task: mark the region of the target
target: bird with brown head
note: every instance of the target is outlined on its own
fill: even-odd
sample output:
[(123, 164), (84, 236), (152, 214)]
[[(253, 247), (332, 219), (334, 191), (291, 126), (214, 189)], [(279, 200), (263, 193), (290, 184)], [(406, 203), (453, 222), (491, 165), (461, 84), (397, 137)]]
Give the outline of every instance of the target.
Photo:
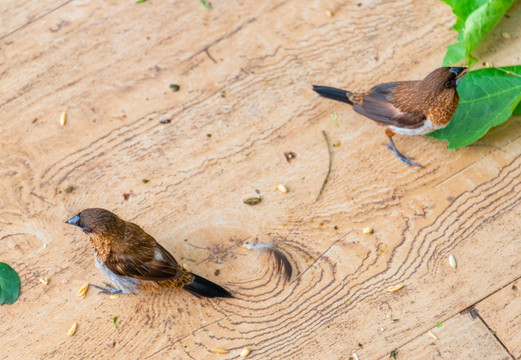
[(197, 296), (210, 297), (233, 297), (228, 291), (210, 281), (192, 273), (177, 263), (173, 256), (151, 236), (137, 225), (123, 220), (113, 213), (107, 210), (99, 208), (85, 209), (65, 222), (76, 226), (88, 235), (94, 249), (95, 263), (102, 274), (110, 280), (116, 287), (107, 284), (108, 288), (99, 288), (105, 293), (116, 293), (133, 294), (143, 290), (161, 291), (163, 289), (182, 288)]
[(354, 111), (386, 127), (386, 133), (391, 144), (385, 144), (402, 162), (408, 165), (420, 166), (409, 157), (401, 154), (397, 149), (392, 138), (395, 134), (406, 135), (424, 135), (447, 126), (457, 108), (459, 101), (457, 86), (461, 78), (465, 73), (466, 67), (442, 67), (433, 71), (422, 80), (418, 81), (407, 81), (393, 82), (376, 85), (368, 91), (356, 93), (326, 86), (313, 86), (313, 90), (324, 97), (343, 102), (353, 106)]

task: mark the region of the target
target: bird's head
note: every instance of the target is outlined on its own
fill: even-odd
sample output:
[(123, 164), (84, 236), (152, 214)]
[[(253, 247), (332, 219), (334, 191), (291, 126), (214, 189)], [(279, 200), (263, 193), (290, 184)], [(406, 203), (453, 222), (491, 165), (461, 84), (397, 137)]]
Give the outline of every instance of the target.
[(113, 235), (116, 230), (119, 229), (122, 221), (117, 215), (107, 210), (99, 208), (90, 208), (82, 211), (65, 222), (67, 223), (76, 226), (88, 235), (103, 236), (108, 236)]
[(442, 67), (435, 70), (428, 75), (423, 81), (423, 85), (428, 88), (432, 90), (436, 90), (437, 92), (441, 92), (448, 89), (456, 89), (457, 85), (464, 74), (467, 67)]
[(435, 70), (428, 75), (426, 77), (420, 84), (418, 89), (420, 92), (417, 96), (427, 103), (435, 103), (437, 107), (441, 104), (448, 104), (457, 103), (459, 100), (459, 96), (457, 92), (457, 87), (460, 80), (465, 73), (466, 67), (442, 67)]

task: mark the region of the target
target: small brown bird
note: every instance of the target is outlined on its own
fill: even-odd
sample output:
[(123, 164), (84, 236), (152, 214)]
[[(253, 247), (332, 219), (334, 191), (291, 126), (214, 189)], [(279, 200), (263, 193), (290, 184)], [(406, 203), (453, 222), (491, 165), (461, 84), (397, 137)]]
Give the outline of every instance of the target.
[(354, 111), (371, 119), (382, 125), (387, 126), (386, 133), (391, 144), (383, 144), (397, 156), (399, 160), (408, 165), (421, 166), (411, 161), (410, 157), (401, 154), (397, 149), (392, 138), (394, 134), (407, 135), (424, 135), (447, 126), (451, 119), (458, 105), (459, 97), (456, 88), (467, 67), (443, 67), (435, 70), (420, 81), (409, 81), (393, 82), (377, 85), (366, 92), (356, 93), (326, 86), (313, 86), (313, 90), (324, 97), (344, 102), (353, 106)]
[(90, 208), (82, 211), (65, 222), (77, 226), (88, 235), (94, 247), (95, 263), (99, 270), (116, 286), (115, 288), (105, 283), (109, 288), (96, 287), (109, 294), (118, 293), (133, 294), (143, 290), (159, 291), (168, 288), (182, 288), (197, 296), (210, 297), (233, 297), (230, 293), (218, 285), (190, 272), (178, 264), (174, 257), (153, 238), (137, 225), (123, 220), (113, 213), (107, 210), (99, 208)]

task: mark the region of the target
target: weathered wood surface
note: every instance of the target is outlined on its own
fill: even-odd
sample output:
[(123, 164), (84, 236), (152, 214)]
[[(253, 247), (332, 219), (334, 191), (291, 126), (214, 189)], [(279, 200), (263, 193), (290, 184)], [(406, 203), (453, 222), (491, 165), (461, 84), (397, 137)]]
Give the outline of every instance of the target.
[[(426, 167), (412, 170), (397, 161), (383, 146), (383, 130), (344, 106), (317, 97), (310, 89), (313, 82), (364, 90), (376, 82), (420, 78), (441, 63), (445, 47), (454, 40), (451, 9), (439, 1), (339, 1), (331, 2), (273, 1), (221, 1), (208, 11), (197, 1), (95, 1), (1, 3), (2, 28), (0, 34), (0, 174), (2, 181), (0, 201), (0, 260), (10, 264), (20, 273), (23, 291), (16, 305), (1, 307), (2, 358), (153, 358), (236, 359), (243, 347), (252, 347), (251, 359), (347, 359), (355, 350), (360, 360), (384, 357), (395, 347), (418, 355), (425, 344), (413, 342), (439, 321), (451, 323), (450, 319), (521, 276), (518, 215), (521, 211), (521, 124), (518, 117), (491, 132), (476, 145), (450, 153), (444, 143), (426, 137), (397, 138), (398, 146)], [(101, 283), (86, 236), (63, 222), (84, 207), (103, 207), (139, 224), (191, 269), (231, 290), (236, 300), (199, 300), (179, 291), (108, 299), (92, 289), (82, 301), (74, 295), (83, 282)], [(496, 65), (520, 64), (521, 30), (517, 25), (521, 8), (517, 3), (477, 54)], [(275, 243), (289, 256), (296, 272), (289, 284), (282, 281), (267, 258), (243, 249), (243, 241), (256, 238)], [(327, 153), (321, 131), (325, 129), (333, 145), (333, 170), (322, 198), (315, 201), (327, 169)], [(259, 188), (264, 201), (250, 208), (241, 201)], [(514, 349), (521, 348), (519, 336), (501, 341)], [(448, 266), (448, 254), (455, 254), (459, 265), (456, 271)], [(209, 353), (212, 346), (231, 350), (226, 356)], [(401, 282), (405, 289), (391, 295), (386, 288)], [(65, 336), (72, 322), (80, 324), (74, 337)], [(281, 182), (291, 190), (286, 195), (272, 189)], [(293, 150), (298, 157), (289, 164), (282, 153)], [(372, 237), (360, 232), (367, 225), (376, 228)], [(58, 116), (67, 110), (67, 124), (61, 128)], [(493, 358), (501, 358), (507, 349), (497, 347)], [(502, 30), (512, 34), (511, 42), (500, 39)], [(168, 86), (173, 82), (182, 86), (175, 94)], [(331, 121), (331, 112), (338, 112), (338, 126)], [(41, 276), (51, 279), (46, 288), (38, 280)], [(161, 117), (173, 120), (169, 125), (159, 124)], [(118, 330), (111, 322), (118, 315)]]
[[(457, 359), (479, 360), (480, 359), (511, 360), (512, 358), (490, 331), (482, 319), (470, 312), (455, 316), (445, 323), (439, 328), (432, 328), (427, 333), (419, 335), (411, 341), (400, 348), (396, 353), (396, 359), (444, 359), (448, 360)], [(382, 360), (389, 359), (390, 353), (380, 359)]]
[(519, 340), (521, 336), (521, 327), (520, 323), (521, 311), (521, 296), (519, 288), (519, 280), (507, 285), (502, 289), (492, 294), (488, 297), (477, 304), (476, 308), (482, 318), (486, 319), (487, 323), (497, 337), (501, 339), (505, 345), (516, 359), (521, 358), (521, 343)]

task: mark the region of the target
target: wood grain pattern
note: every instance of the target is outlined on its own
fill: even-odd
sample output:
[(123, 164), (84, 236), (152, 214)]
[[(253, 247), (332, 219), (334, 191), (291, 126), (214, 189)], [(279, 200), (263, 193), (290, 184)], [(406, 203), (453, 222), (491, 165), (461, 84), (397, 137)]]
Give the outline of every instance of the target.
[(487, 323), (498, 338), (502, 339), (505, 345), (511, 352), (513, 356), (517, 359), (521, 357), (521, 344), (519, 341), (521, 329), (519, 321), (521, 306), (521, 302), (518, 285), (519, 281), (516, 281), (507, 285), (502, 289), (492, 294), (488, 297), (477, 304), (476, 308), (480, 315)]
[[(517, 255), (521, 249), (516, 233), (521, 196), (521, 124), (518, 117), (493, 130), (475, 146), (449, 153), (444, 143), (421, 137), (396, 137), (400, 148), (426, 166), (422, 169), (407, 169), (380, 144), (385, 139), (381, 129), (340, 104), (324, 101), (311, 92), (313, 82), (365, 90), (376, 82), (420, 78), (441, 63), (445, 47), (453, 41), (451, 9), (439, 1), (413, 2), (408, 1), (326, 2), (229, 0), (215, 3), (209, 11), (197, 1), (148, 1), (143, 3), (97, 0), (61, 2), (27, 2), (23, 11), (11, 6), (2, 9), (2, 18), (12, 16), (13, 22), (0, 40), (0, 154), (0, 254), (21, 274), (22, 294), (16, 305), (3, 307), (1, 358), (128, 358), (235, 359), (243, 347), (252, 347), (251, 359), (334, 359), (356, 350), (360, 360), (380, 358), (391, 348), (409, 344), (439, 321), (445, 321), (521, 276)], [(231, 300), (201, 300), (176, 291), (110, 299), (91, 290), (83, 301), (74, 295), (83, 282), (101, 283), (87, 238), (63, 221), (85, 207), (104, 207), (143, 227), (181, 262), (198, 274), (222, 285), (237, 297)], [(519, 57), (521, 30), (515, 22), (521, 15), (521, 4), (516, 4), (491, 37), (496, 39), (504, 28), (513, 36), (508, 45), (497, 42), (490, 52), (480, 49), (480, 57), (502, 66)], [(245, 240), (275, 242), (295, 266), (292, 280), (284, 282), (267, 258), (242, 247)], [(327, 168), (327, 151), (320, 132), (325, 129), (333, 145), (333, 171), (320, 201), (314, 202)], [(264, 200), (256, 206), (245, 205), (242, 199), (254, 195), (257, 188)], [(391, 295), (386, 288), (403, 281), (405, 289)], [(450, 253), (457, 257), (459, 267), (455, 271), (447, 264)], [(74, 337), (65, 336), (73, 321), (80, 324)], [(286, 195), (272, 189), (281, 182), (291, 190)], [(227, 355), (211, 354), (213, 346), (231, 350)], [(283, 153), (294, 150), (298, 157), (288, 164)], [(59, 126), (60, 112), (68, 111), (67, 125)], [(367, 225), (376, 228), (373, 236), (361, 234)], [(331, 121), (331, 112), (338, 112), (338, 126)], [(51, 279), (46, 288), (38, 280), (41, 276)], [(180, 92), (171, 92), (171, 83), (180, 84)], [(504, 348), (490, 353), (503, 357)], [(111, 322), (118, 315), (118, 330)], [(475, 329), (464, 322), (462, 329)]]
[[(435, 339), (427, 333), (419, 336), (401, 348), (397, 349), (396, 354), (396, 359), (470, 359), (468, 360), (489, 359), (507, 360), (514, 359), (506, 352), (479, 317), (474, 317), (468, 313), (459, 314), (447, 321), (439, 328), (434, 328), (429, 331), (439, 339)], [(389, 356), (385, 356), (380, 360), (389, 359)]]

